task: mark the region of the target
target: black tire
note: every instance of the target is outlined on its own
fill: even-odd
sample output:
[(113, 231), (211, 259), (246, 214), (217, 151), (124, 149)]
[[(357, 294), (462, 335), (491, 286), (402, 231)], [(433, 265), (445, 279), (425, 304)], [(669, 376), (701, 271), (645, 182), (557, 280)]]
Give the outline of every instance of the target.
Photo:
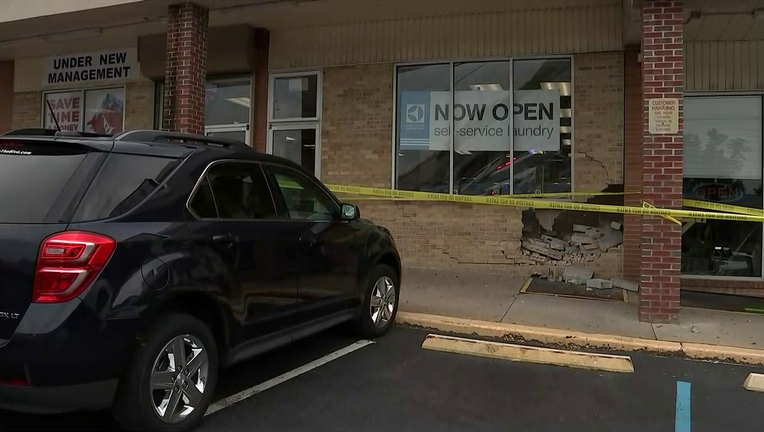
[[(219, 362), (217, 349), (212, 332), (203, 322), (193, 316), (173, 312), (159, 318), (153, 325), (133, 356), (120, 382), (113, 406), (114, 416), (121, 428), (130, 431), (142, 431), (146, 430), (168, 432), (179, 432), (192, 430), (200, 423), (214, 395), (217, 382)], [(151, 381), (151, 374), (155, 361), (165, 347), (176, 337), (182, 335), (189, 335), (199, 340), (207, 352), (208, 362), (206, 386), (200, 402), (193, 412), (179, 423), (173, 424), (164, 422), (155, 411), (150, 389)]]
[[(365, 284), (360, 315), (354, 326), (356, 333), (365, 338), (374, 338), (382, 336), (393, 326), (400, 301), (400, 279), (397, 273), (393, 269), (386, 265), (378, 264), (371, 272)], [(375, 323), (371, 307), (371, 303), (377, 282), (384, 278), (388, 278), (394, 285), (395, 299), (391, 316), (387, 321), (380, 325)]]

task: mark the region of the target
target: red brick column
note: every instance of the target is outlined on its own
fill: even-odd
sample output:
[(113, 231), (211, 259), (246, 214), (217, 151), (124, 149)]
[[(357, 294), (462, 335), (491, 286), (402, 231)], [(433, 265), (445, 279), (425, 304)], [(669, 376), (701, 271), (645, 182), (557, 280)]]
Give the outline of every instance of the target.
[(269, 46), (269, 30), (262, 28), (256, 28), (253, 32), (253, 39), (251, 56), (251, 65), (254, 72), (254, 100), (252, 104), (252, 113), (253, 117), (252, 126), (253, 131), (252, 140), (252, 147), (259, 152), (266, 153), (266, 146), (268, 129), (267, 116), (268, 102), (267, 98), (268, 94), (268, 88), (269, 72), (268, 68)]
[[(639, 46), (626, 47), (624, 54), (624, 189), (627, 194), (624, 199), (625, 205), (641, 207), (642, 177), (643, 129), (642, 114), (642, 79), (641, 66), (639, 60)], [(625, 278), (636, 281), (640, 281), (641, 265), (642, 215), (624, 215), (623, 272)]]
[(182, 132), (202, 134), (204, 130), (204, 112), (207, 46), (208, 10), (194, 3), (170, 4), (167, 30), (166, 69), (164, 95), (163, 129)]
[[(682, 112), (683, 84), (683, 0), (642, 0), (642, 92), (643, 156), (642, 163), (643, 183), (642, 187), (643, 199), (658, 207), (667, 208), (682, 208), (683, 144)], [(641, 286), (639, 316), (641, 321), (675, 323), (679, 321), (681, 246), (681, 226), (659, 217), (643, 217), (641, 255)], [(648, 105), (652, 98), (679, 98), (679, 131), (673, 135), (654, 135), (649, 133)]]

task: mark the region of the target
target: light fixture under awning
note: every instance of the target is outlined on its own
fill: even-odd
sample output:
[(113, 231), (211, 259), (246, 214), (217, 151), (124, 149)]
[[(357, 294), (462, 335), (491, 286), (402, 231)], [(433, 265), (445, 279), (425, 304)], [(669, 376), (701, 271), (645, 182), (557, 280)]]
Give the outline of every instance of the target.
[(469, 85), (470, 89), (474, 91), (502, 91), (503, 87), (498, 83), (491, 83), (487, 84), (473, 84)]
[(562, 96), (570, 96), (572, 87), (570, 82), (541, 82), (540, 85), (543, 90), (558, 90)]
[(225, 100), (231, 103), (246, 107), (246, 108), (250, 108), (250, 99), (246, 97), (240, 97), (238, 98), (226, 98)]

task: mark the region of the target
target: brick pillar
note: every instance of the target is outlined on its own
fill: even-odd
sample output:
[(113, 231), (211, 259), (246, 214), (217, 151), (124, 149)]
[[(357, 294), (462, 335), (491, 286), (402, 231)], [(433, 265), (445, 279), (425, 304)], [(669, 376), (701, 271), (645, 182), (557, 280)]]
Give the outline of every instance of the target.
[[(626, 47), (624, 54), (624, 191), (627, 193), (624, 198), (625, 206), (641, 206), (642, 176), (643, 129), (642, 116), (642, 79), (641, 66), (639, 62), (639, 46)], [(642, 217), (638, 215), (624, 215), (623, 272), (625, 278), (636, 281), (640, 281), (641, 259)]]
[(202, 134), (204, 129), (205, 84), (206, 72), (208, 17), (208, 10), (194, 3), (170, 4), (167, 29), (166, 68), (164, 98), (163, 128), (180, 132)]
[(0, 134), (11, 130), (13, 117), (14, 83), (14, 61), (4, 61), (0, 63)]
[[(642, 0), (642, 91), (643, 157), (642, 162), (643, 182), (642, 186), (643, 198), (657, 207), (668, 208), (682, 208), (683, 144), (682, 107), (684, 70), (683, 65), (683, 0)], [(643, 217), (641, 255), (641, 286), (639, 316), (641, 321), (657, 323), (678, 323), (679, 317), (681, 251), (682, 227), (661, 217)], [(679, 129), (677, 134), (653, 135), (648, 132), (648, 108), (650, 100), (655, 98), (675, 98), (679, 100)]]
[(252, 147), (259, 152), (266, 153), (266, 147), (268, 128), (267, 118), (268, 100), (268, 83), (269, 31), (263, 28), (255, 28), (253, 34), (252, 51), (250, 55), (251, 61), (251, 66), (254, 73), (253, 85), (254, 89), (254, 100), (252, 106), (252, 113), (253, 117), (252, 126)]

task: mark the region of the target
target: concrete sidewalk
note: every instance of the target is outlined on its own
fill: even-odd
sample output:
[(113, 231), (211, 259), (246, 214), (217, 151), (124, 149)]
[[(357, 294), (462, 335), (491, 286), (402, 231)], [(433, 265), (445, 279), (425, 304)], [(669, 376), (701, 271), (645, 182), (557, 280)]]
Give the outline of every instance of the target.
[(760, 350), (764, 350), (764, 315), (689, 308), (682, 308), (680, 315), (681, 325), (639, 323), (637, 311), (637, 295), (632, 295), (630, 303), (578, 299), (539, 294), (521, 294), (520, 290), (527, 279), (519, 277), (415, 268), (405, 268), (402, 288), (400, 310), (404, 312), (438, 315), (448, 317), (553, 329), (566, 331), (673, 342), (729, 346)]

